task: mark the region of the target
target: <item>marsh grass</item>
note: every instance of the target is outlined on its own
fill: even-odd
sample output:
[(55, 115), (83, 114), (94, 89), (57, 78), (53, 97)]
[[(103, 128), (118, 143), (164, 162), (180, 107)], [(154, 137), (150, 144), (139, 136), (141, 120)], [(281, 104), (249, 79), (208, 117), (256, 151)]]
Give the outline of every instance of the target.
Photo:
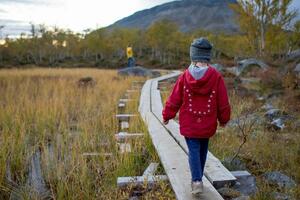
[[(30, 166), (31, 161), (37, 151), (41, 153), (41, 163), (42, 175), (49, 194), (47, 196), (52, 199), (128, 199), (131, 189), (119, 190), (116, 186), (116, 180), (118, 176), (132, 176), (141, 175), (149, 163), (159, 161), (142, 120), (138, 117), (130, 121), (130, 132), (145, 132), (145, 138), (132, 141), (133, 153), (119, 154), (114, 136), (118, 129), (118, 123), (116, 118), (118, 101), (129, 88), (133, 80), (142, 80), (141, 78), (121, 77), (114, 70), (80, 69), (36, 69), (24, 70), (0, 70), (0, 77), (0, 199), (8, 199), (13, 195), (19, 195), (24, 199), (39, 199), (42, 195), (36, 191), (32, 191), (34, 187), (28, 183)], [(154, 195), (159, 194), (161, 199), (174, 199), (173, 195), (167, 184), (163, 183), (155, 190), (145, 192), (143, 198), (150, 199)], [(126, 107), (126, 112), (138, 114), (137, 110), (139, 94), (135, 94), (132, 99), (136, 99)], [(79, 86), (77, 81), (83, 77), (92, 77), (95, 82), (95, 85)], [(92, 153), (104, 153), (99, 156), (83, 156), (83, 153)], [(111, 156), (104, 155), (111, 152)]]

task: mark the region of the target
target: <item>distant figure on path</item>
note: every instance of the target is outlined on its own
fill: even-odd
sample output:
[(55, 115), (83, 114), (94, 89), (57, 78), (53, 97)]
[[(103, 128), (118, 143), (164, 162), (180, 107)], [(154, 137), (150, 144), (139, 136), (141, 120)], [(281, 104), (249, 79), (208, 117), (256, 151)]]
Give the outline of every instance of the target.
[(230, 118), (231, 109), (228, 98), (227, 91), (222, 75), (209, 64), (211, 57), (212, 46), (208, 40), (204, 38), (200, 38), (193, 41), (190, 47), (190, 52), (191, 64), (179, 77), (166, 103), (162, 113), (164, 122), (164, 124), (168, 124), (169, 120), (175, 117), (177, 112), (179, 111), (179, 116), (180, 132), (185, 138), (189, 151), (189, 163), (192, 180), (191, 182), (192, 194), (198, 194), (203, 192), (203, 184), (202, 180), (208, 149), (209, 138), (215, 134), (218, 122), (221, 127), (225, 127)]
[(131, 46), (129, 45), (126, 50), (127, 55), (128, 63), (127, 62), (128, 67), (132, 67), (135, 66), (135, 60), (133, 56), (133, 51)]

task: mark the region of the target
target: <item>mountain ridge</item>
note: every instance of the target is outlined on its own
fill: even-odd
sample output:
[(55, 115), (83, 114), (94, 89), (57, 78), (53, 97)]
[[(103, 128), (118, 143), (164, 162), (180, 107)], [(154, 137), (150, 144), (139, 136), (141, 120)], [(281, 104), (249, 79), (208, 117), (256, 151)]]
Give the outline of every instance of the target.
[(237, 3), (236, 0), (181, 0), (177, 1), (174, 1), (163, 4), (147, 9), (139, 11), (131, 15), (120, 20), (109, 26), (109, 28), (121, 27), (122, 28), (131, 28), (146, 29), (150, 26), (157, 21), (165, 19), (173, 21), (178, 25), (180, 30), (184, 32), (192, 31), (198, 29), (203, 29), (208, 31), (230, 33), (230, 34), (237, 33), (239, 29), (238, 25), (235, 21), (235, 16), (233, 11), (229, 7), (229, 3)]

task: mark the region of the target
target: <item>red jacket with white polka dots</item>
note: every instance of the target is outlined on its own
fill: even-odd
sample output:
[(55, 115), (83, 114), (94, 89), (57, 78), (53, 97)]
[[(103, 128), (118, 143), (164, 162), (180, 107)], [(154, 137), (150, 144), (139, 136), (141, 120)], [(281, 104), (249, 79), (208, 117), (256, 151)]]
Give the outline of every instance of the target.
[(228, 98), (226, 87), (223, 78), (219, 72), (212, 67), (209, 67), (202, 78), (198, 80), (195, 80), (190, 73), (189, 70), (185, 70), (178, 79), (166, 103), (162, 113), (164, 121), (174, 118), (179, 109), (179, 115), (180, 133), (184, 136), (192, 138), (209, 138), (215, 134), (218, 120), (220, 124), (225, 125), (230, 119), (230, 114), (231, 110)]

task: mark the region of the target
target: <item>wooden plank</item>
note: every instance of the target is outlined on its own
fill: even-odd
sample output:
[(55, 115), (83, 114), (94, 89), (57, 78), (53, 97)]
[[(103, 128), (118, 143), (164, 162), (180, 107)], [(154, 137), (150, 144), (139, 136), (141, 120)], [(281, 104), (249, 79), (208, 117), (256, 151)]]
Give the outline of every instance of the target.
[(134, 81), (133, 80), (132, 85), (143, 85), (144, 83), (144, 81)]
[(133, 133), (121, 132), (117, 133), (119, 134), (115, 134), (115, 138), (118, 140), (123, 140), (130, 139), (143, 136), (145, 135), (142, 133)]
[(112, 153), (101, 153), (95, 152), (92, 152), (88, 153), (84, 153), (81, 155), (86, 156), (102, 156), (109, 157), (113, 155)]
[(154, 176), (144, 176), (126, 177), (118, 177), (117, 182), (117, 186), (120, 187), (126, 187), (130, 185), (135, 186), (140, 186), (146, 184), (149, 186), (153, 186), (155, 184), (160, 181), (167, 181), (168, 179), (168, 177), (164, 175), (158, 175)]
[[(148, 125), (148, 129), (153, 143), (163, 165), (173, 189), (175, 193), (178, 200), (199, 199), (192, 195), (190, 186), (191, 178), (188, 163), (188, 158), (186, 154), (176, 142), (168, 133), (157, 119), (153, 114), (149, 112), (146, 116), (144, 120)], [(216, 200), (223, 199), (221, 196), (205, 177), (203, 177), (204, 188), (204, 192), (200, 196), (200, 198), (208, 200)]]
[[(223, 187), (224, 185), (229, 184), (233, 184), (236, 180), (236, 179), (223, 165), (211, 152), (208, 152), (207, 159), (204, 172), (205, 175), (212, 184), (217, 188)], [(152, 111), (158, 119), (162, 121), (162, 110), (163, 108), (161, 96), (159, 90), (157, 90), (158, 83), (154, 80), (152, 84), (151, 93), (152, 102), (151, 107), (152, 107)], [(184, 150), (187, 154), (188, 152), (188, 148), (185, 141), (184, 137), (182, 137), (179, 131), (179, 124), (173, 120), (170, 120), (169, 124), (165, 126), (173, 137)]]
[(139, 109), (138, 109), (142, 118), (145, 118), (145, 115), (149, 112), (150, 112), (151, 109), (150, 104), (150, 98), (151, 84), (152, 80), (147, 80), (142, 89), (142, 91), (140, 97), (139, 105)]
[(130, 118), (138, 116), (134, 114), (117, 114), (116, 117), (119, 121), (129, 121)]
[(119, 103), (118, 106), (118, 108), (125, 108), (126, 104), (124, 103)]
[(134, 101), (131, 99), (123, 99), (125, 98), (119, 100), (120, 103), (126, 103), (130, 101)]
[(236, 177), (237, 178), (246, 177), (253, 176), (247, 171), (231, 171), (232, 175)]
[(121, 121), (123, 122), (120, 122), (120, 129), (123, 130), (130, 128), (129, 127), (129, 122), (125, 121)]
[(150, 164), (146, 169), (143, 174), (143, 176), (150, 176), (154, 175), (154, 174), (156, 171), (159, 165), (159, 163), (150, 163)]
[(137, 93), (141, 91), (137, 90), (128, 90), (125, 92), (130, 93)]
[[(231, 184), (235, 182), (237, 180), (236, 179), (227, 168), (225, 168), (221, 162), (209, 151), (207, 157), (207, 159), (204, 172), (205, 175), (213, 185), (217, 188), (219, 188), (227, 184)], [(188, 152), (188, 148), (185, 141), (184, 137), (181, 136), (179, 129), (179, 125), (176, 121), (172, 120), (170, 120), (169, 124), (165, 126), (171, 133), (172, 135), (184, 150), (186, 152)]]

